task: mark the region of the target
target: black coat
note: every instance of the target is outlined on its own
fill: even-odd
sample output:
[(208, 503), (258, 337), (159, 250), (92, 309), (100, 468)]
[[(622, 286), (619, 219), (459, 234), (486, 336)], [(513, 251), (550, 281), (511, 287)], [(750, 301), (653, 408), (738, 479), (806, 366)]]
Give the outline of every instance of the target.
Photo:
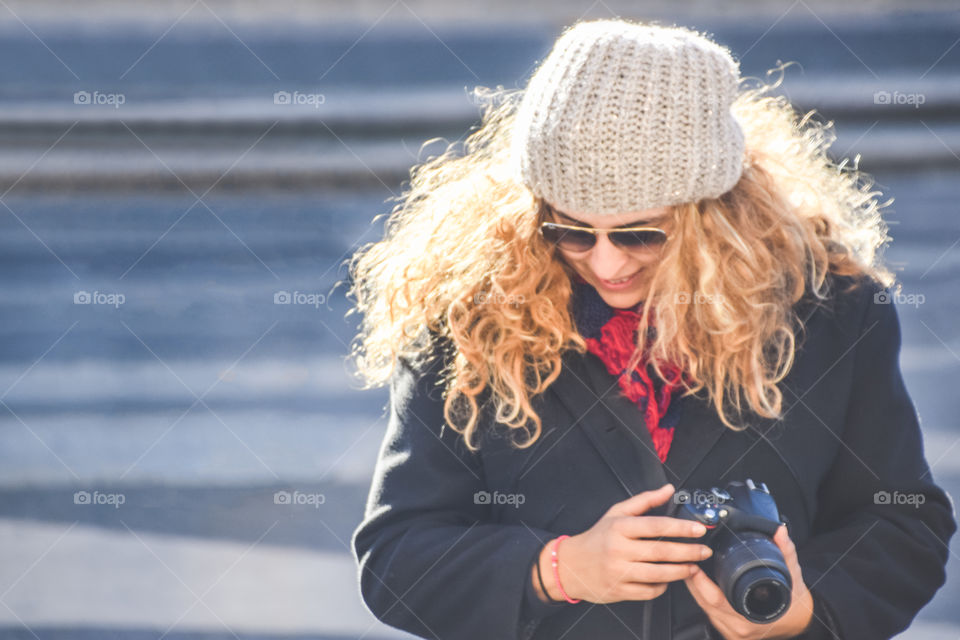
[[(884, 291), (869, 280), (866, 285), (815, 306), (808, 295), (797, 306), (807, 332), (799, 334), (796, 361), (783, 383), (786, 417), (779, 422), (751, 414), (751, 428), (739, 433), (724, 426), (703, 395), (674, 398), (670, 409), (681, 412), (667, 460), (661, 465), (640, 413), (594, 354), (565, 353), (562, 372), (546, 392), (532, 399), (545, 431), (531, 449), (513, 450), (485, 404), (481, 427), (486, 435), (479, 452), (471, 455), (456, 432), (444, 425), (438, 376), (441, 358), (428, 367), (405, 361), (392, 380), (389, 421), (376, 466), (364, 518), (351, 539), (360, 569), (360, 591), (367, 606), (381, 621), (425, 638), (495, 640), (529, 639), (650, 640), (706, 638), (717, 634), (682, 582), (673, 582), (665, 593), (651, 602), (548, 604), (535, 599), (529, 574), (544, 542), (563, 533), (574, 535), (590, 528), (612, 504), (671, 482), (679, 488), (707, 488), (749, 478), (766, 483), (788, 523), (805, 580), (817, 604), (814, 628), (804, 638), (882, 639), (903, 631), (944, 582), (949, 541), (957, 527), (951, 500), (933, 481), (923, 451), (917, 416), (899, 369), (900, 327), (895, 306), (874, 297)], [(922, 494), (922, 505), (898, 503), (904, 494)], [(504, 495), (523, 495), (522, 504), (503, 503)], [(835, 288), (847, 286), (849, 278), (837, 278)], [(884, 490), (894, 497), (889, 502), (877, 497)]]

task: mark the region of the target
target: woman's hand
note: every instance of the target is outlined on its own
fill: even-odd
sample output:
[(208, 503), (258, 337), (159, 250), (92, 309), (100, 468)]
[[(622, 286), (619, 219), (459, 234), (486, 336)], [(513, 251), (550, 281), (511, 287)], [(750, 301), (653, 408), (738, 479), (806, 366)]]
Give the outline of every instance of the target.
[[(706, 529), (701, 524), (677, 518), (641, 515), (651, 508), (665, 503), (674, 492), (674, 487), (669, 484), (654, 491), (647, 491), (615, 504), (587, 531), (564, 540), (559, 544), (558, 567), (561, 583), (568, 597), (598, 603), (607, 603), (628, 600), (647, 600), (655, 598), (665, 591), (669, 582), (689, 578), (697, 568), (695, 563), (709, 556), (712, 550), (701, 544), (655, 540), (659, 537), (696, 537), (704, 535)], [(552, 542), (544, 552), (547, 562), (541, 565), (545, 582), (549, 578), (548, 589), (555, 598), (561, 598), (554, 584), (552, 566), (548, 559), (553, 546)]]
[(761, 624), (754, 623), (734, 610), (719, 587), (701, 571), (685, 579), (685, 584), (696, 601), (708, 616), (712, 625), (717, 629), (726, 640), (754, 640), (762, 638), (769, 640), (791, 638), (805, 632), (812, 621), (813, 609), (812, 597), (802, 578), (801, 572), (795, 547), (788, 534), (785, 526), (781, 526), (773, 539), (783, 555), (790, 572), (792, 581), (791, 605), (788, 610), (782, 617), (771, 623)]

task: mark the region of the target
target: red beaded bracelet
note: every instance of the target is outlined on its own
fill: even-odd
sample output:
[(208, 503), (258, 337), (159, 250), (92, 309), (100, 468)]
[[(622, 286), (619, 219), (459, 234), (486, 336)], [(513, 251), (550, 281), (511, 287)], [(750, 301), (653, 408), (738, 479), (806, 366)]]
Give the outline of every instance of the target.
[(560, 541), (571, 536), (568, 535), (561, 535), (553, 541), (553, 548), (551, 552), (552, 558), (551, 558), (554, 576), (558, 589), (567, 602), (575, 604), (581, 602), (581, 599), (572, 599), (567, 595), (562, 586), (560, 580), (558, 568), (558, 557), (557, 552)]

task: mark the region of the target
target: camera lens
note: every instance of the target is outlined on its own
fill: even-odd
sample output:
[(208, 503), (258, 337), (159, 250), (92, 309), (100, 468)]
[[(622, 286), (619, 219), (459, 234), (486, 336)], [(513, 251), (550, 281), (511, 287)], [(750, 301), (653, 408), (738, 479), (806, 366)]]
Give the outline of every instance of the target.
[(732, 607), (740, 614), (757, 623), (769, 623), (782, 616), (789, 607), (791, 596), (791, 581), (782, 554), (769, 537), (760, 532), (738, 532), (740, 533), (725, 532), (720, 548), (716, 550), (714, 572), (717, 584), (724, 592)]
[(742, 604), (743, 614), (748, 618), (757, 622), (771, 622), (786, 612), (790, 597), (790, 590), (783, 574), (774, 568), (761, 566), (746, 571), (738, 580), (733, 589), (734, 601)]

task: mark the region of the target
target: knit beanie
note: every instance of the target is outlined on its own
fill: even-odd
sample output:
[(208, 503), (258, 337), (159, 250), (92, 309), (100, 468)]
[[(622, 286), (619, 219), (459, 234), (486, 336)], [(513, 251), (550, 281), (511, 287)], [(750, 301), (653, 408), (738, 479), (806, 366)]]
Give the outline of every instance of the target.
[(730, 110), (739, 86), (739, 67), (726, 48), (687, 28), (638, 24), (620, 19), (582, 21), (565, 30), (529, 81), (518, 106), (510, 142), (511, 169), (532, 192), (562, 211), (607, 214), (645, 210), (716, 197), (730, 190), (741, 177), (744, 153), (744, 133)]

